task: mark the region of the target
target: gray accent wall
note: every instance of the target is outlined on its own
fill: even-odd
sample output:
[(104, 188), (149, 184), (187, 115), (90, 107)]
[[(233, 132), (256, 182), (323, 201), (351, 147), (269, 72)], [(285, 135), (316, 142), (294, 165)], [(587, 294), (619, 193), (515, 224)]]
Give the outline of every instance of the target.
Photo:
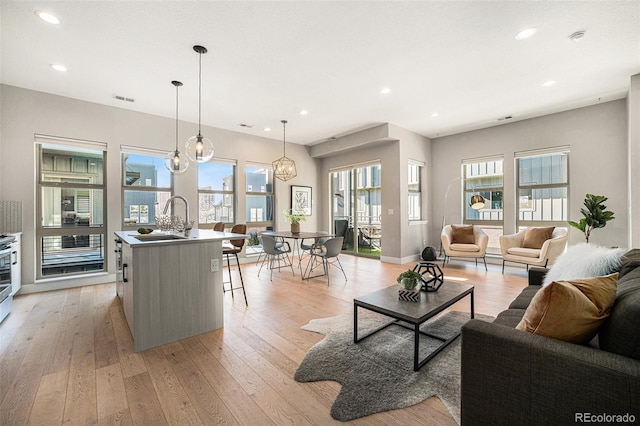
[[(39, 290), (60, 288), (114, 281), (115, 272), (113, 232), (120, 229), (122, 209), (121, 192), (121, 144), (170, 152), (175, 146), (175, 118), (166, 118), (0, 84), (0, 107), (2, 112), (0, 124), (0, 199), (22, 201), (24, 214), (22, 247), (23, 253), (23, 289), (28, 292), (35, 279), (35, 192), (36, 184), (34, 135), (38, 134), (107, 143), (107, 254), (108, 273), (90, 278), (73, 279), (37, 284)], [(289, 118), (289, 127), (299, 125), (294, 118), (277, 116), (274, 120), (272, 139), (206, 126), (202, 126), (202, 134), (214, 141), (216, 157), (237, 160), (237, 188), (245, 188), (244, 166), (248, 162), (270, 163), (282, 155), (282, 133), (277, 131), (280, 119)], [(284, 221), (282, 210), (290, 207), (290, 185), (313, 186), (313, 214), (302, 225), (302, 230), (315, 230), (318, 225), (318, 213), (321, 208), (318, 202), (318, 182), (317, 161), (310, 157), (305, 147), (294, 144), (287, 144), (287, 156), (296, 160), (298, 176), (287, 182), (276, 181), (276, 197), (275, 216), (278, 229), (288, 229), (288, 224)], [(174, 193), (185, 197), (190, 203), (193, 217), (197, 217), (197, 168), (191, 165), (185, 173), (175, 177)], [(197, 123), (180, 122), (180, 144), (197, 133)], [(237, 221), (243, 221), (245, 209), (245, 197), (237, 196)]]
[[(626, 99), (596, 105), (465, 133), (433, 139), (433, 177), (438, 184), (433, 186), (433, 199), (432, 212), (442, 212), (447, 182), (459, 176), (462, 160), (502, 155), (504, 159), (504, 234), (515, 233), (517, 209), (515, 191), (515, 170), (514, 153), (523, 151), (564, 146), (570, 146), (569, 167), (569, 220), (579, 220), (582, 216), (580, 212), (586, 193), (605, 195), (610, 199), (606, 204), (615, 214), (616, 219), (608, 223), (605, 228), (592, 231), (590, 242), (605, 246), (627, 247), (629, 243), (628, 177), (627, 114)], [(458, 218), (457, 223), (461, 221), (460, 191), (449, 192), (446, 209), (448, 218)], [(581, 231), (569, 227), (569, 245), (585, 241)], [(439, 242), (440, 224), (435, 223), (432, 229), (434, 245)]]

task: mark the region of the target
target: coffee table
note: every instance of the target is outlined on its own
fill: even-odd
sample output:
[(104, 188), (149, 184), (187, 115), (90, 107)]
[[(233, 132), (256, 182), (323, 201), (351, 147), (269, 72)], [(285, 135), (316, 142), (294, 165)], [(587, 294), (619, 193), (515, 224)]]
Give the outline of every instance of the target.
[[(420, 330), (420, 326), (425, 322), (468, 295), (470, 296), (470, 318), (474, 319), (474, 286), (445, 281), (438, 291), (432, 292), (421, 292), (419, 302), (404, 301), (398, 299), (398, 286), (392, 286), (354, 299), (354, 344), (392, 325), (398, 325), (414, 330), (414, 372), (418, 370), (460, 335), (460, 332), (448, 339), (433, 335), (425, 331)], [(358, 335), (358, 308), (363, 308), (395, 319), (375, 329), (360, 337)], [(419, 360), (419, 343), (421, 334), (444, 342), (424, 359)]]

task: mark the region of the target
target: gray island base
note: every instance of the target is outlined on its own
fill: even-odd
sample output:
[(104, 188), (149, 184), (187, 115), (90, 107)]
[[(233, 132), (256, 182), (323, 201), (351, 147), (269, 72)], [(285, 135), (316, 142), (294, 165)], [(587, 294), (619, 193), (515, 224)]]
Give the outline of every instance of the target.
[(246, 235), (195, 229), (191, 231), (189, 238), (179, 234), (172, 236), (156, 231), (151, 234), (141, 235), (134, 231), (121, 231), (115, 232), (119, 253), (118, 266), (117, 293), (122, 303), (127, 322), (133, 337), (134, 351), (138, 352), (223, 327), (222, 254), (222, 240), (246, 238)]

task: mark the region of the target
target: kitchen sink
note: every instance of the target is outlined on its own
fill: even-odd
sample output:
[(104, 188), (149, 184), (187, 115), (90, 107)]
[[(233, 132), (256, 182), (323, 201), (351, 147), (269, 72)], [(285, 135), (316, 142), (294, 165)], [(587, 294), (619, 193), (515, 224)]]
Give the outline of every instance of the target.
[(177, 240), (181, 240), (188, 239), (188, 237), (172, 234), (142, 234), (133, 236), (140, 241), (158, 241)]

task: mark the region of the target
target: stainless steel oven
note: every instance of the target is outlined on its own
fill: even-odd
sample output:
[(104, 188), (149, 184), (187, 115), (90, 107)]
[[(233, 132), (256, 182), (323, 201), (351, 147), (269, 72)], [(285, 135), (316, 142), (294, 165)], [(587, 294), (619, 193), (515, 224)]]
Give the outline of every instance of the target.
[(12, 298), (11, 294), (12, 290), (12, 277), (11, 273), (12, 259), (12, 243), (16, 238), (9, 236), (0, 236), (0, 322), (10, 313), (12, 302)]

